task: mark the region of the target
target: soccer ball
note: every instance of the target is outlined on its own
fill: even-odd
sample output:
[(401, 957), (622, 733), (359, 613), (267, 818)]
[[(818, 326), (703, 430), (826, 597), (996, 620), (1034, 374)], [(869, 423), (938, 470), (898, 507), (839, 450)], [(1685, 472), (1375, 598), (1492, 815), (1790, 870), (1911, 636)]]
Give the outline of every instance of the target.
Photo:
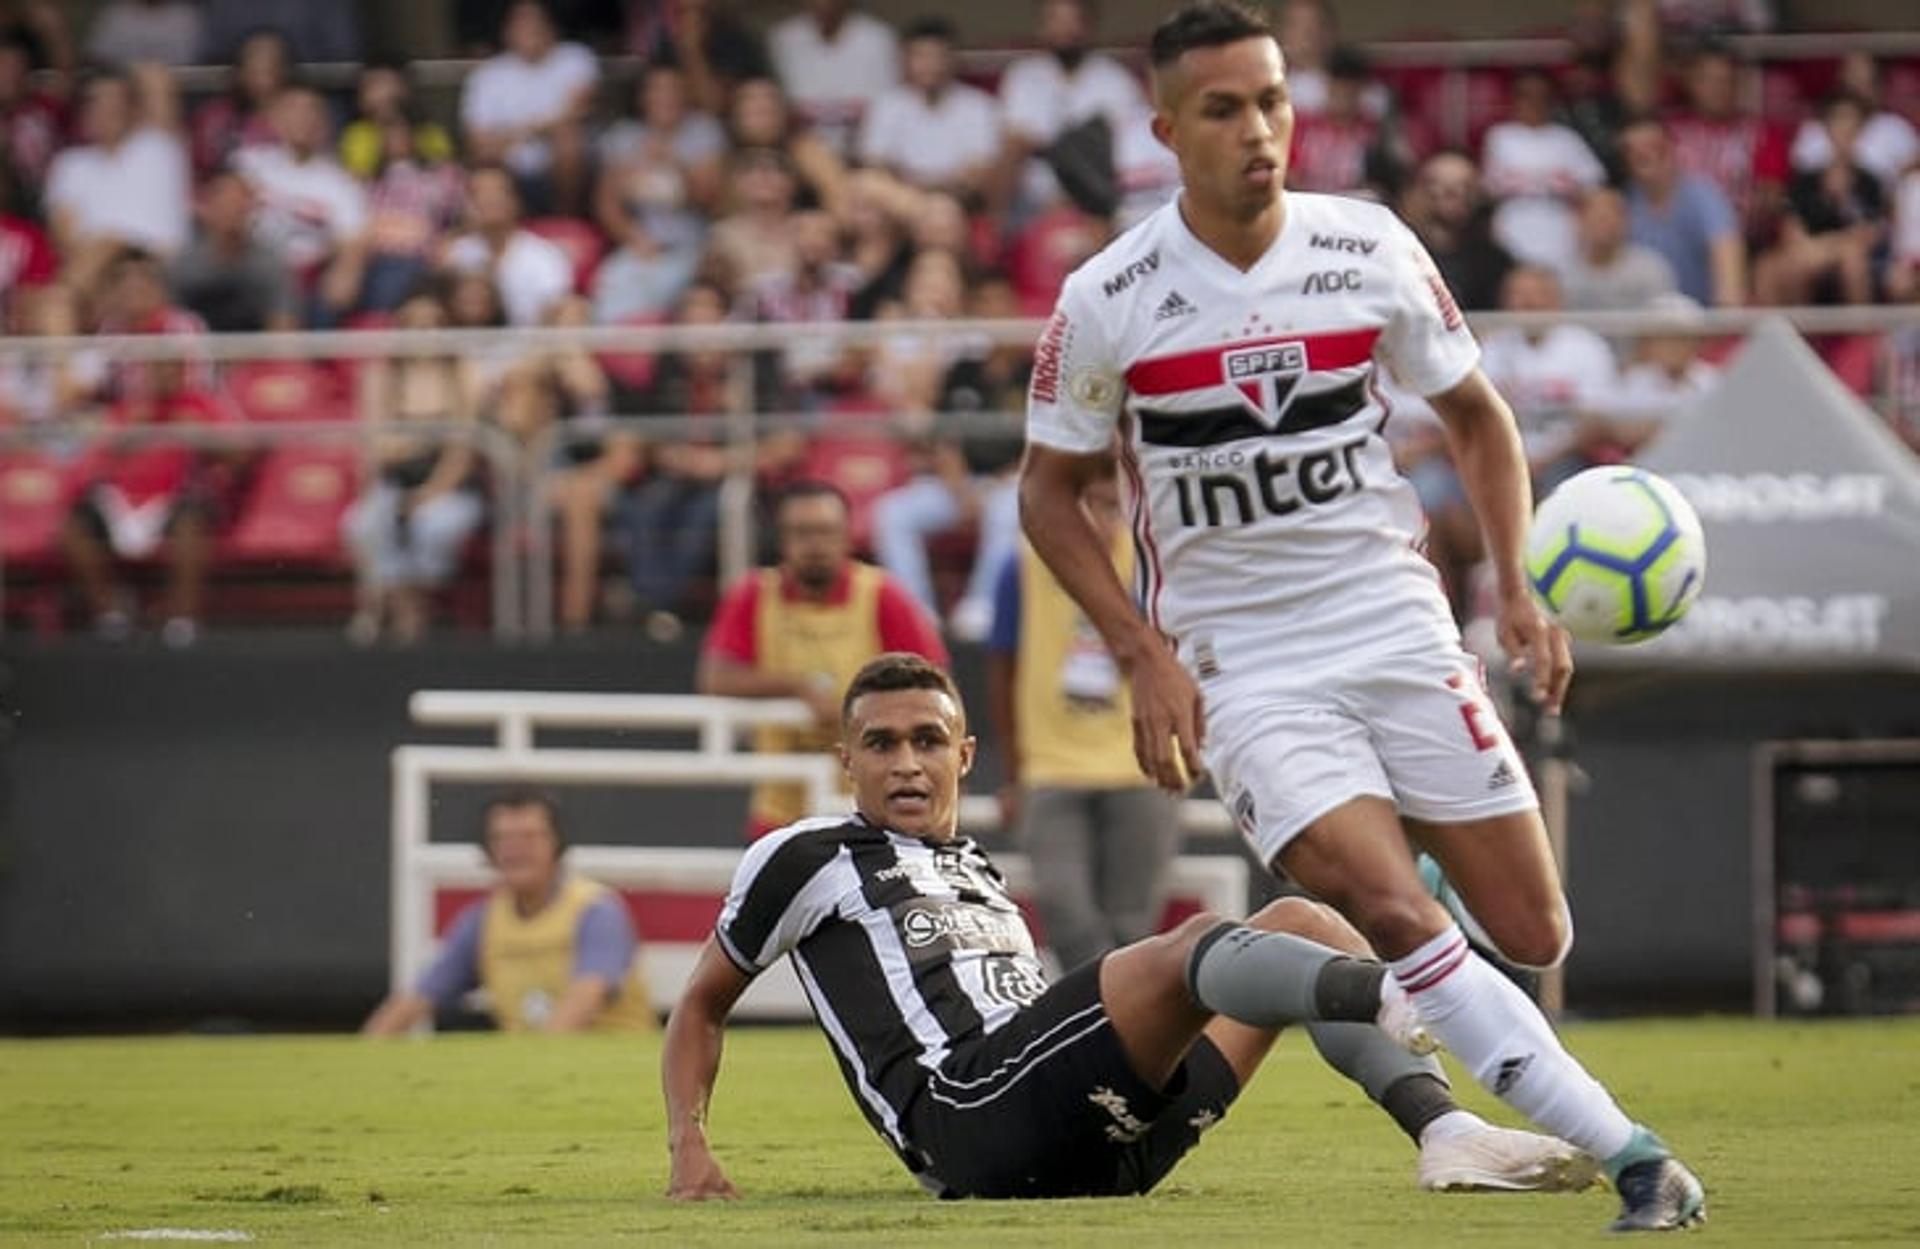
[(1553, 615), (1577, 640), (1628, 645), (1656, 636), (1680, 619), (1703, 587), (1707, 557), (1701, 524), (1694, 510), (1671, 483), (1652, 473), (1628, 465), (1588, 469), (1563, 482), (1537, 509), (1528, 536), (1526, 556), (1529, 581)]

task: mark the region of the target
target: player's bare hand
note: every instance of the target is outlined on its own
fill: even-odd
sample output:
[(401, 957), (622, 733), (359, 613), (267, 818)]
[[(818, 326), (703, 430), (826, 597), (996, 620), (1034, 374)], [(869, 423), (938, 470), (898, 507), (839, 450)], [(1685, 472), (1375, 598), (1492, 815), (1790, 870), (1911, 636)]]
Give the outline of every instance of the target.
[(1203, 702), (1199, 689), (1168, 646), (1158, 645), (1147, 648), (1133, 663), (1130, 671), (1135, 755), (1143, 773), (1162, 788), (1176, 794), (1185, 792), (1204, 769), (1201, 758), (1204, 728)]
[(667, 1195), (672, 1201), (732, 1200), (738, 1198), (738, 1193), (708, 1148), (703, 1144), (687, 1144), (673, 1151), (670, 1178)]
[(1531, 697), (1549, 713), (1559, 714), (1574, 670), (1568, 633), (1551, 619), (1524, 588), (1503, 596), (1497, 622), (1499, 641), (1509, 657), (1512, 671), (1528, 676)]

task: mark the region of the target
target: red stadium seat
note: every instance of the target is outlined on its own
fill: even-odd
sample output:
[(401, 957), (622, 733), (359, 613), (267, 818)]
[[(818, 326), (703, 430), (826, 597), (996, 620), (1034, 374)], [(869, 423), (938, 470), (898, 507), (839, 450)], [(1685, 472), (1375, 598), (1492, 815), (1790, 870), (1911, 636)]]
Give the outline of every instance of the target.
[(583, 220), (565, 217), (542, 217), (526, 221), (523, 228), (556, 244), (566, 253), (573, 266), (575, 293), (585, 294), (590, 290), (592, 278), (606, 250), (606, 241), (597, 229)]
[(359, 452), (348, 447), (277, 447), (262, 455), (233, 525), (221, 539), (219, 554), (225, 563), (282, 563), (337, 568), (344, 562), (340, 528), (342, 516), (355, 497), (359, 468)]
[(260, 423), (342, 419), (350, 414), (340, 400), (337, 379), (330, 370), (308, 361), (265, 361), (238, 364), (229, 371), (225, 388), (247, 420)]
[(1050, 309), (1067, 275), (1104, 243), (1104, 228), (1099, 222), (1071, 207), (1059, 207), (1042, 214), (1023, 230), (1011, 247), (1007, 260), (1009, 277), (1025, 308), (1045, 315)]
[(1828, 367), (1848, 388), (1861, 397), (1870, 399), (1874, 394), (1880, 354), (1880, 339), (1875, 334), (1825, 336), (1814, 339), (1813, 344)]
[(60, 533), (70, 506), (69, 474), (52, 456), (30, 451), (0, 452), (0, 567), (9, 570), (52, 563), (59, 558)]
[[(646, 391), (653, 383), (658, 361), (653, 354), (644, 352), (610, 351), (596, 354), (596, 359), (603, 370), (613, 382), (625, 389), (636, 393)], [(645, 313), (621, 319), (617, 324), (624, 326), (646, 326), (662, 324), (663, 318)]]

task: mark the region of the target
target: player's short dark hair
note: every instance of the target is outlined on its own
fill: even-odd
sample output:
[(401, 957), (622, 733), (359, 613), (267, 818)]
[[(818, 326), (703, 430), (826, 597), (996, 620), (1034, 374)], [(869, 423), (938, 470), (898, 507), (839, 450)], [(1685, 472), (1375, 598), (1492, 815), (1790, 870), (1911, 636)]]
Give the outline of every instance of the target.
[(558, 801), (549, 791), (533, 786), (513, 786), (497, 792), (489, 797), (483, 806), (481, 817), (481, 838), (483, 847), (486, 843), (486, 831), (496, 813), (509, 810), (539, 809), (545, 817), (554, 836), (557, 851), (566, 848), (566, 837), (562, 811)]
[(841, 717), (843, 726), (850, 721), (852, 708), (856, 701), (867, 694), (911, 690), (931, 690), (947, 694), (959, 708), (962, 704), (957, 686), (947, 672), (920, 655), (907, 652), (888, 652), (877, 657), (863, 666), (849, 684), (843, 698)]
[(816, 479), (802, 479), (789, 484), (779, 493), (774, 508), (775, 517), (782, 515), (790, 503), (805, 499), (826, 497), (834, 499), (839, 503), (844, 513), (851, 515), (852, 509), (851, 501), (841, 488), (827, 481)]
[(1149, 59), (1153, 68), (1160, 69), (1172, 64), (1190, 50), (1222, 46), (1252, 38), (1277, 38), (1271, 23), (1263, 11), (1235, 0), (1191, 0), (1162, 21), (1153, 32), (1149, 46)]
[(924, 39), (938, 40), (952, 46), (958, 44), (958, 30), (954, 23), (946, 17), (937, 15), (924, 15), (911, 20), (901, 31), (901, 43), (907, 43)]

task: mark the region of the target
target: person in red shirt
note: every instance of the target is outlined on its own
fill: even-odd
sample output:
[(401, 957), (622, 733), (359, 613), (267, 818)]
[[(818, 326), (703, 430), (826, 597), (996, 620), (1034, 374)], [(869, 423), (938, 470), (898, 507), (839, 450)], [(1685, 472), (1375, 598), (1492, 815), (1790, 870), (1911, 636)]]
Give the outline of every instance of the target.
[[(850, 505), (839, 489), (824, 483), (802, 481), (782, 494), (775, 516), (781, 561), (777, 567), (749, 573), (725, 593), (704, 643), (697, 679), (699, 693), (728, 697), (804, 699), (814, 710), (818, 721), (811, 730), (762, 729), (755, 744), (761, 752), (790, 753), (833, 750), (843, 689), (866, 662), (885, 652), (911, 651), (943, 667), (950, 662), (937, 628), (905, 587), (880, 569), (852, 558)], [(755, 837), (808, 814), (799, 785), (765, 784), (754, 791), (750, 832)]]
[[(168, 571), (161, 640), (173, 648), (190, 645), (197, 639), (223, 465), (183, 445), (144, 439), (124, 440), (106, 431), (72, 467), (74, 505), (62, 540), (66, 557), (100, 634), (117, 640), (131, 634), (134, 622), (114, 573), (117, 560), (143, 560), (163, 551)], [(120, 363), (108, 378), (106, 422), (109, 432), (173, 423), (214, 423), (234, 419), (231, 407), (214, 392), (205, 360)], [(112, 311), (101, 328), (108, 333), (171, 333), (205, 331), (197, 318), (167, 304), (167, 290), (158, 260), (146, 253), (129, 250), (109, 266), (105, 283)]]
[(1781, 127), (1740, 110), (1740, 67), (1733, 53), (1723, 45), (1707, 44), (1694, 53), (1688, 64), (1684, 84), (1687, 106), (1667, 120), (1680, 168), (1713, 182), (1731, 201), (1742, 222), (1750, 245), (1769, 242), (1778, 224), (1789, 173), (1789, 137)]
[(43, 286), (54, 279), (58, 268), (56, 255), (44, 231), (32, 221), (16, 214), (15, 173), (0, 159), (0, 319), (9, 326), (14, 323), (11, 315), (15, 292), (22, 288)]
[(1367, 62), (1357, 51), (1338, 47), (1328, 61), (1325, 106), (1320, 111), (1297, 114), (1288, 169), (1288, 188), (1304, 191), (1378, 198), (1384, 182), (1398, 182), (1396, 166), (1403, 164), (1400, 153), (1390, 148), (1380, 120), (1365, 107), (1372, 82)]

